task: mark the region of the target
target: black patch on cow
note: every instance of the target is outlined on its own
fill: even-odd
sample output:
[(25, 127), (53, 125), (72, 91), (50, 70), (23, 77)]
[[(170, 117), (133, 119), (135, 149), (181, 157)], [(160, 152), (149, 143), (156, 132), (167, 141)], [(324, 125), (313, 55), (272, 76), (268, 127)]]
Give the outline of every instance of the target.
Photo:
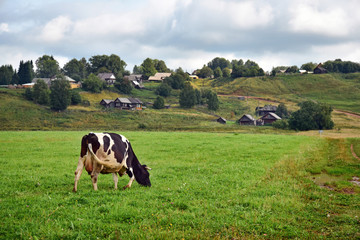
[(103, 138), (104, 144), (103, 148), (104, 146), (104, 152), (107, 152), (109, 148), (110, 144), (110, 138), (108, 136), (104, 136)]
[(128, 168), (126, 172), (131, 179), (133, 175), (132, 173)]
[(107, 154), (108, 155), (112, 154), (111, 153), (111, 151), (110, 148)]
[(91, 133), (87, 136), (87, 140), (88, 144), (92, 144), (92, 149), (95, 154), (96, 154), (97, 150), (100, 148), (100, 144), (98, 140), (98, 137), (93, 133)]
[(108, 133), (111, 137), (114, 143), (111, 149), (114, 153), (115, 157), (117, 161), (117, 162), (122, 163), (124, 156), (124, 155), (126, 151), (126, 143), (123, 142), (121, 136), (118, 134), (112, 133)]

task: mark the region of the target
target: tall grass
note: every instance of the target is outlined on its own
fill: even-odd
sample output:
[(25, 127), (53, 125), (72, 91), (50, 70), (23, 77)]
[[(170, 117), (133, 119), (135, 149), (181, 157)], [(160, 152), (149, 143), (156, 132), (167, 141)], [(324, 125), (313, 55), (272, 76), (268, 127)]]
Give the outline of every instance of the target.
[[(93, 191), (89, 175), (85, 171), (80, 180), (77, 193), (72, 193), (74, 174), (80, 150), (81, 137), (87, 132), (52, 132), (0, 132), (0, 173), (2, 185), (0, 189), (0, 213), (3, 217), (0, 227), (0, 238), (6, 239), (184, 239), (295, 238), (305, 239), (318, 238), (359, 238), (359, 195), (334, 192), (320, 188), (311, 181), (308, 169), (320, 160), (324, 160), (322, 153), (327, 147), (325, 140), (318, 138), (291, 136), (211, 133), (153, 132), (124, 132), (130, 141), (141, 163), (152, 167), (151, 175), (152, 187), (147, 189), (134, 182), (132, 188), (125, 191), (113, 190), (113, 183), (111, 175), (101, 175), (98, 181), (99, 191)], [(126, 185), (129, 178), (125, 176), (119, 180), (119, 186)]]

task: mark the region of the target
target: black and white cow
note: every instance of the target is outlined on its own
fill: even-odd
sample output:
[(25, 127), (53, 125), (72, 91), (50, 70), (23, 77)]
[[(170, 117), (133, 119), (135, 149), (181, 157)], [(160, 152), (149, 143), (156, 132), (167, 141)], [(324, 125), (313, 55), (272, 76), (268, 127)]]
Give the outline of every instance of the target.
[(130, 178), (129, 182), (123, 189), (130, 188), (134, 179), (140, 184), (146, 186), (151, 186), (148, 169), (150, 169), (145, 165), (141, 165), (134, 152), (129, 141), (124, 136), (113, 133), (90, 133), (87, 135), (83, 136), (81, 144), (81, 151), (77, 168), (75, 172), (75, 181), (73, 191), (77, 192), (77, 185), (84, 167), (91, 177), (94, 190), (97, 190), (97, 180), (99, 173), (105, 174), (112, 173), (115, 186), (115, 189), (117, 189), (118, 178), (117, 174), (123, 176), (126, 172)]

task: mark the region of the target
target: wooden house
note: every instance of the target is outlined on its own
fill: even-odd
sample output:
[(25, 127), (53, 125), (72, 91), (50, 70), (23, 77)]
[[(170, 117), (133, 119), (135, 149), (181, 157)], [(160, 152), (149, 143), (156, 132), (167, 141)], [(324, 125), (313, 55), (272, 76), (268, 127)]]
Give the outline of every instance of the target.
[(260, 116), (264, 116), (266, 114), (270, 112), (275, 113), (277, 109), (277, 106), (270, 105), (266, 105), (263, 107), (256, 107), (256, 109), (255, 109), (257, 114)]
[(117, 98), (114, 102), (115, 107), (118, 108), (126, 110), (142, 110), (142, 106), (143, 104), (139, 99), (135, 98)]
[(106, 108), (113, 108), (115, 105), (114, 100), (104, 99), (102, 99), (100, 103), (100, 105), (104, 106)]
[(130, 81), (133, 85), (135, 88), (140, 89), (144, 88), (143, 83), (142, 85), (143, 77), (141, 74), (132, 74), (128, 76), (124, 76), (124, 79), (126, 79)]
[(324, 68), (323, 68), (321, 63), (319, 64), (318, 65), (314, 70), (313, 73), (316, 74), (323, 74), (327, 73), (327, 70)]
[(270, 112), (266, 114), (260, 118), (263, 122), (265, 124), (271, 124), (276, 121), (278, 120), (282, 120), (281, 119), (277, 114)]
[(226, 124), (226, 119), (225, 119), (221, 117), (216, 120), (217, 122), (222, 124)]
[(116, 79), (115, 75), (112, 73), (100, 73), (96, 76), (98, 77), (103, 81), (105, 81), (108, 86), (113, 85), (115, 83)]
[(256, 125), (256, 121), (251, 115), (247, 114), (243, 115), (237, 122), (238, 124), (243, 125)]
[(142, 105), (143, 105), (142, 101), (141, 101), (137, 98), (129, 98), (130, 103), (131, 101), (130, 105), (131, 109), (140, 110), (142, 110)]

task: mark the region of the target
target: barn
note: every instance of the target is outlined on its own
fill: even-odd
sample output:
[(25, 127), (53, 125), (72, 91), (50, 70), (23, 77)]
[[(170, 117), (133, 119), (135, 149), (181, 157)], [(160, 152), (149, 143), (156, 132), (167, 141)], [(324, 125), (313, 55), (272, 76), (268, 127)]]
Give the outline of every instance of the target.
[(251, 115), (247, 114), (243, 115), (237, 122), (238, 124), (243, 125), (256, 125), (256, 121)]

